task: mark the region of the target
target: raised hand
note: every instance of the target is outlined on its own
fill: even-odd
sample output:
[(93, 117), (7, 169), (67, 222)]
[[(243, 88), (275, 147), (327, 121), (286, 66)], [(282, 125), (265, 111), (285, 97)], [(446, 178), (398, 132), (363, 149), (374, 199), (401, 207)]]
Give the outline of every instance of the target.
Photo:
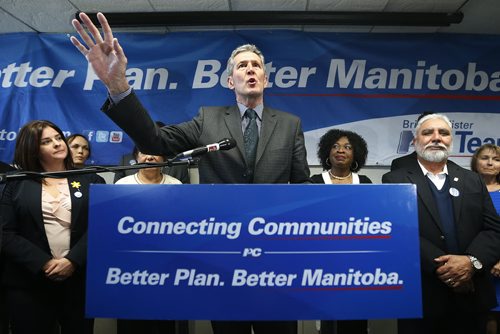
[(102, 28), (103, 37), (94, 24), (86, 14), (82, 12), (78, 15), (87, 29), (86, 31), (77, 19), (73, 19), (72, 24), (75, 29), (84, 43), (83, 45), (74, 35), (70, 37), (72, 44), (84, 55), (98, 77), (103, 83), (111, 94), (118, 94), (126, 91), (129, 87), (125, 74), (127, 63), (127, 59), (117, 39), (113, 37), (113, 33), (106, 18), (102, 13), (98, 13), (97, 17)]

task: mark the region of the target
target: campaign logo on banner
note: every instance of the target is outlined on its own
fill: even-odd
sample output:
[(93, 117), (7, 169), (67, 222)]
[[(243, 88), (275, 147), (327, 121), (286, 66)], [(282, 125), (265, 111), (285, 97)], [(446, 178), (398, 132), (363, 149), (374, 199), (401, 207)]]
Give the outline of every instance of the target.
[[(371, 119), (350, 123), (341, 124), (334, 127), (324, 128), (311, 131), (305, 133), (308, 162), (314, 161), (319, 165), (318, 159), (315, 155), (317, 151), (317, 145), (321, 136), (332, 128), (339, 128), (353, 131), (363, 136), (369, 147), (369, 156), (366, 165), (390, 165), (392, 160), (414, 151), (413, 139), (415, 135), (416, 121), (419, 115), (407, 115), (385, 118)], [(480, 146), (487, 143), (496, 145), (500, 144), (500, 137), (496, 133), (500, 119), (500, 113), (482, 113), (481, 115), (466, 113), (447, 112), (446, 114), (450, 120), (454, 139), (450, 159), (462, 166), (470, 166), (470, 161), (473, 154)], [(391, 145), (385, 145), (388, 141)], [(483, 135), (487, 133), (492, 135)]]
[[(300, 116), (305, 134), (309, 165), (319, 165), (316, 155), (318, 140), (329, 128), (344, 128), (354, 130), (367, 140), (369, 153), (366, 165), (389, 165), (392, 159), (412, 151), (411, 138), (418, 115), (425, 111), (443, 112), (452, 118), (455, 143), (452, 160), (466, 167), (475, 149), (484, 143), (500, 143), (500, 137), (496, 125), (500, 123), (500, 37), (489, 35), (435, 34), (345, 34), (281, 30), (239, 31), (176, 32), (167, 34), (116, 33), (128, 59), (126, 74), (128, 81), (154, 120), (172, 124), (188, 121), (197, 115), (200, 106), (236, 105), (235, 93), (227, 87), (226, 62), (234, 47), (249, 43), (256, 44), (265, 54), (268, 81), (264, 101), (265, 105)], [(92, 160), (96, 164), (118, 164), (124, 155), (132, 151), (133, 144), (129, 137), (102, 113), (101, 108), (107, 97), (107, 91), (85, 59), (64, 34), (0, 34), (0, 44), (10, 46), (3, 49), (0, 58), (0, 161), (12, 161), (17, 133), (22, 124), (34, 119), (47, 119), (53, 121), (67, 134), (89, 131), (92, 148)], [(180, 152), (161, 152), (170, 156)], [(294, 45), (294, 53), (289, 52), (290, 45)]]
[(87, 316), (94, 317), (153, 319), (194, 319), (233, 320), (411, 318), (422, 317), (420, 278), (419, 245), (415, 185), (350, 185), (333, 187), (328, 185), (93, 185), (91, 189), (88, 241)]

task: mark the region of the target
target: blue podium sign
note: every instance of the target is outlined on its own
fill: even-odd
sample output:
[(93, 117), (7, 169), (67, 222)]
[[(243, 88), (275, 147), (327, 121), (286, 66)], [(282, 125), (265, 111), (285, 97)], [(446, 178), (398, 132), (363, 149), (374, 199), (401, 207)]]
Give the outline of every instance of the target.
[(421, 317), (421, 300), (419, 246), (415, 185), (92, 185), (90, 203), (87, 291), (87, 316), (151, 319), (272, 320), (299, 319), (363, 319)]
[[(491, 192), (490, 194), (494, 205), (496, 209), (498, 214), (500, 214), (500, 192)], [(500, 304), (500, 279), (493, 277), (494, 283), (495, 283), (497, 300)], [(498, 311), (500, 311), (500, 306), (496, 306), (493, 310)]]

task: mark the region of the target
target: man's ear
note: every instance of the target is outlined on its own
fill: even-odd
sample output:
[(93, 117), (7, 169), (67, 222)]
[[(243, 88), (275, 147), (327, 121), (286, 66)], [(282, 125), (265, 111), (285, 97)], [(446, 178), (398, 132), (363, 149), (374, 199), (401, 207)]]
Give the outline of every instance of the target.
[(233, 80), (231, 76), (228, 76), (227, 79), (227, 85), (229, 89), (233, 90), (234, 88), (234, 84)]

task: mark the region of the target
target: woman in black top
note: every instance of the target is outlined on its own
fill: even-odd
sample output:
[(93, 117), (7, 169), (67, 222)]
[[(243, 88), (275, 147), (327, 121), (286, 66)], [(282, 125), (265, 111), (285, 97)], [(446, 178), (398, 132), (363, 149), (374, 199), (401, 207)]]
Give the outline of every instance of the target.
[[(324, 172), (320, 174), (313, 175), (310, 180), (314, 183), (335, 184), (349, 184), (372, 183), (368, 176), (356, 174), (365, 164), (368, 152), (366, 141), (356, 133), (349, 131), (337, 129), (332, 129), (323, 135), (320, 140), (317, 153), (319, 160), (322, 165)], [(354, 320), (332, 321), (321, 320), (321, 334), (367, 334), (367, 320)], [(334, 330), (336, 325), (337, 331)]]

